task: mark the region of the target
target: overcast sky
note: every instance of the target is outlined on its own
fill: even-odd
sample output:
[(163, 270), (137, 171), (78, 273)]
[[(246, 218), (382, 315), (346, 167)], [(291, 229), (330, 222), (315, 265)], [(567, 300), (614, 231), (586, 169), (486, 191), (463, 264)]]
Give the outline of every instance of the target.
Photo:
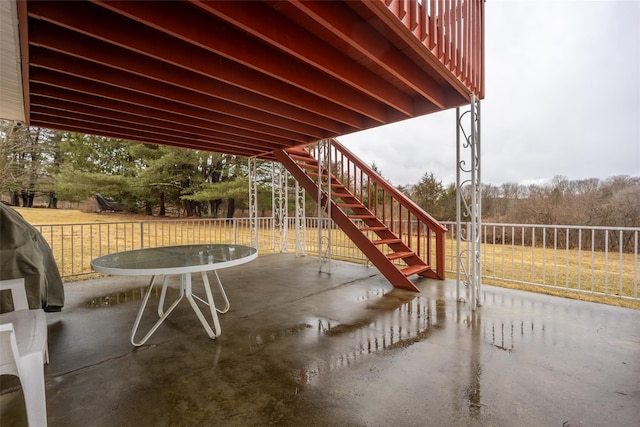
[[(612, 1), (527, 0), (488, 0), (485, 5), (486, 51), (486, 92), (481, 104), (482, 120), (482, 182), (498, 185), (509, 181), (524, 184), (539, 183), (558, 174), (570, 179), (601, 178), (617, 175), (640, 176), (640, 0)], [(338, 138), (368, 164), (374, 162), (394, 185), (416, 184), (426, 173), (432, 173), (444, 183), (455, 182), (455, 109)]]

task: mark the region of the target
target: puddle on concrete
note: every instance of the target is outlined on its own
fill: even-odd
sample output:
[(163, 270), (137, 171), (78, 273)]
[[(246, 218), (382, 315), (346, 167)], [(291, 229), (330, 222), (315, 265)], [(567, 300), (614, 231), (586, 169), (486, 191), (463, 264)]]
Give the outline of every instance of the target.
[[(329, 353), (317, 360), (302, 367), (295, 373), (296, 381), (303, 385), (314, 380), (325, 372), (348, 368), (365, 361), (371, 354), (405, 349), (415, 344), (426, 340), (449, 323), (464, 325), (469, 329), (469, 339), (491, 346), (495, 350), (511, 355), (526, 342), (534, 340), (546, 340), (544, 323), (540, 322), (520, 320), (483, 320), (482, 311), (472, 312), (465, 308), (464, 304), (454, 302), (452, 295), (430, 297), (423, 294), (414, 294), (382, 289), (371, 289), (357, 298), (365, 304), (361, 313), (348, 321), (317, 317), (307, 317), (305, 334), (311, 340), (315, 339), (323, 349), (327, 349)], [(476, 368), (477, 377), (475, 383), (477, 387), (468, 390), (468, 405), (472, 415), (478, 415), (482, 407), (480, 400), (479, 387), (482, 369), (479, 363)]]
[[(514, 350), (514, 327), (513, 323), (505, 327), (504, 322), (499, 325), (492, 324), (489, 332), (486, 327), (484, 332), (485, 340), (494, 347), (511, 354)], [(505, 328), (507, 329), (505, 334)]]
[[(371, 354), (408, 348), (415, 344), (426, 340), (449, 322), (467, 326), (470, 332), (469, 339), (492, 346), (496, 350), (511, 355), (526, 341), (544, 339), (545, 329), (544, 324), (531, 321), (482, 321), (482, 312), (471, 312), (452, 299), (440, 296), (432, 298), (423, 295), (374, 289), (357, 298), (366, 304), (360, 317), (356, 317), (348, 322), (341, 322), (334, 319), (315, 317), (306, 319), (305, 324), (314, 325), (305, 333), (309, 335), (313, 333), (323, 348), (334, 350), (321, 359), (299, 368), (295, 375), (296, 380), (302, 385), (313, 381), (325, 372), (348, 368), (365, 361)], [(478, 363), (475, 368), (474, 385), (467, 392), (468, 407), (472, 416), (478, 416), (483, 406), (480, 400), (480, 377), (483, 370)], [(325, 345), (322, 340), (328, 340)]]
[[(85, 301), (84, 306), (86, 308), (104, 308), (137, 301), (141, 301), (145, 294), (148, 288), (147, 286), (130, 290), (112, 293), (104, 295), (92, 297)], [(159, 299), (162, 286), (155, 286), (150, 296), (150, 300), (155, 299)], [(167, 290), (167, 301), (171, 301), (173, 295), (177, 295), (179, 291), (169, 287)]]
[[(408, 348), (414, 344), (425, 340), (435, 331), (443, 326), (447, 319), (454, 313), (447, 314), (447, 306), (444, 299), (431, 299), (415, 294), (378, 289), (374, 289), (359, 297), (357, 301), (365, 301), (366, 305), (360, 316), (343, 323), (333, 319), (317, 317), (309, 318), (306, 323), (314, 325), (313, 330), (322, 347), (334, 351), (320, 361), (316, 361), (300, 368), (295, 375), (296, 380), (301, 384), (309, 383), (324, 372), (347, 368), (361, 362), (374, 353)], [(323, 340), (329, 341), (322, 345)]]
[(481, 386), (482, 366), (478, 364), (472, 367), (472, 378), (471, 383), (466, 387), (465, 394), (469, 410), (469, 415), (474, 419), (478, 419), (481, 414), (481, 410), (484, 405), (481, 402)]
[(384, 288), (374, 288), (372, 289), (367, 289), (365, 293), (357, 296), (355, 301), (365, 301), (371, 299), (378, 299), (383, 296), (387, 293), (389, 292), (389, 290)]
[(542, 336), (546, 333), (544, 324), (539, 324), (529, 321), (521, 321), (519, 322), (504, 322), (496, 323), (494, 322), (489, 325), (484, 325), (483, 332), (483, 337), (486, 343), (499, 350), (511, 353), (515, 351), (517, 344), (521, 344), (527, 340), (533, 339), (536, 334)]
[(312, 325), (308, 323), (301, 323), (290, 327), (281, 329), (267, 334), (260, 334), (250, 338), (249, 353), (254, 353), (260, 349), (269, 342), (273, 342), (285, 337), (290, 336), (312, 329)]

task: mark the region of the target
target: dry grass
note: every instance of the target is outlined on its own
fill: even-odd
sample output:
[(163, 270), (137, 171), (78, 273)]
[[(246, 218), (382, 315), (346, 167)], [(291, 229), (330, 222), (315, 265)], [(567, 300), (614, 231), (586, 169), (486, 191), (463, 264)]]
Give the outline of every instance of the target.
[[(507, 287), (528, 290), (554, 295), (558, 295), (585, 300), (603, 302), (614, 305), (640, 309), (640, 301), (624, 299), (619, 296), (638, 298), (637, 277), (637, 256), (630, 253), (610, 253), (573, 249), (536, 248), (494, 244), (483, 244), (483, 267), (485, 282)], [(526, 283), (546, 284), (546, 288)], [(596, 295), (592, 293), (606, 294), (608, 296)]]
[(113, 222), (137, 221), (150, 219), (151, 217), (144, 215), (139, 215), (120, 213), (86, 213), (79, 210), (63, 209), (29, 208), (14, 207), (30, 224), (39, 225), (66, 224)]

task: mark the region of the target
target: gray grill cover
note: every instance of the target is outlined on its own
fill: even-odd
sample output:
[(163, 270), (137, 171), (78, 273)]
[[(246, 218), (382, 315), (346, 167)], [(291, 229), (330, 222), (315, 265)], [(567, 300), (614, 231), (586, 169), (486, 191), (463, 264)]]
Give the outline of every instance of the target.
[[(16, 211), (0, 202), (0, 280), (24, 278), (29, 308), (42, 308), (46, 311), (60, 311), (64, 304), (64, 290), (62, 280), (51, 249), (40, 233), (32, 226)], [(0, 296), (0, 312), (13, 311), (13, 303), (8, 296), (9, 292), (2, 292)]]

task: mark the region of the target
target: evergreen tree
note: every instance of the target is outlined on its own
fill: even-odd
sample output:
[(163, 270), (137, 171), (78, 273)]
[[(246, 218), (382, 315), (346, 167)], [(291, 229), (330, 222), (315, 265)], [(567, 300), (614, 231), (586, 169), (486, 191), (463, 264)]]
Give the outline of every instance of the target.
[(59, 137), (59, 156), (61, 165), (55, 181), (57, 193), (61, 199), (78, 202), (94, 196), (98, 193), (122, 202), (131, 210), (136, 211), (138, 201), (136, 188), (140, 171), (144, 166), (144, 160), (134, 156), (131, 151), (137, 144), (129, 141), (74, 133), (62, 133)]

